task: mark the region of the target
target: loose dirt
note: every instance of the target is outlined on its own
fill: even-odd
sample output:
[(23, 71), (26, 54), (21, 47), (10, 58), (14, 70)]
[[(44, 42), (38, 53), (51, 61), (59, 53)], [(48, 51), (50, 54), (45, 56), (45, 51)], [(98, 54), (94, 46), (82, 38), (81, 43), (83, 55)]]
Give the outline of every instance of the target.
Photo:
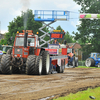
[(0, 74), (0, 100), (39, 100), (44, 100), (49, 99), (56, 98), (60, 96), (65, 96), (69, 94), (70, 93), (75, 93), (79, 91), (86, 90), (88, 88), (94, 88), (100, 86), (100, 69), (84, 68), (69, 68), (65, 69), (64, 73), (55, 74), (47, 75), (38, 76), (24, 75), (17, 74), (9, 75), (4, 75)]

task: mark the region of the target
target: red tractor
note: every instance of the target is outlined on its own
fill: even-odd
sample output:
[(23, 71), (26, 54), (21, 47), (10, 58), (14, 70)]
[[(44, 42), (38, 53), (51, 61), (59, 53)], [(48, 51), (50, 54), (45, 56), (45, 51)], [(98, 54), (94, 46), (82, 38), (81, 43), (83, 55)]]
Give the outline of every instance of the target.
[(38, 75), (45, 74), (49, 74), (50, 64), (50, 58), (49, 53), (47, 50), (46, 52), (44, 48), (39, 47), (39, 43), (38, 36), (34, 34), (32, 30), (28, 30), (24, 31), (24, 29), (22, 33), (17, 32), (14, 43), (14, 45), (11, 52), (9, 54), (5, 54), (2, 56), (1, 63), (1, 70), (3, 74), (9, 74), (16, 73), (25, 72), (23, 73), (34, 75), (32, 74)]

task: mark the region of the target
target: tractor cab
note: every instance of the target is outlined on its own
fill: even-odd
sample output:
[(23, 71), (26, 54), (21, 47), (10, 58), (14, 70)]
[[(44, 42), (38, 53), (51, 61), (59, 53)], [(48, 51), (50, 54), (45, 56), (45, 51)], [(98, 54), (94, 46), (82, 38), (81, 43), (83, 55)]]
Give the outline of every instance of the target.
[(32, 33), (34, 32), (32, 30), (28, 30), (27, 29), (25, 34), (25, 31), (23, 30), (21, 31), (24, 33), (21, 33), (17, 32), (15, 42), (14, 41), (15, 46), (24, 46), (25, 38), (24, 40), (24, 35), (27, 33), (29, 33), (27, 35), (26, 46), (31, 46), (38, 47), (39, 45), (38, 36)]
[(100, 53), (91, 53), (90, 55), (90, 59), (91, 58), (95, 60), (100, 60)]
[(34, 54), (36, 53), (32, 51), (35, 51), (32, 49), (36, 49), (34, 48), (39, 47), (39, 45), (38, 36), (32, 33), (34, 32), (31, 30), (25, 30), (27, 31), (22, 30), (22, 33), (17, 32), (14, 43), (13, 50), (12, 51), (13, 57), (21, 57), (26, 58), (29, 56), (27, 55)]

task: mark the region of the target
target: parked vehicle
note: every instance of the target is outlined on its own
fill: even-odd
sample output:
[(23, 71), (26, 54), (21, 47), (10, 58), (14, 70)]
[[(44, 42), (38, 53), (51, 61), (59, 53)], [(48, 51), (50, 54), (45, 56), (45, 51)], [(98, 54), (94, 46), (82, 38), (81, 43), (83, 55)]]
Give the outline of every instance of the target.
[(100, 53), (91, 53), (89, 58), (86, 59), (85, 64), (87, 67), (94, 67), (92, 66), (96, 67), (94, 66), (100, 67)]

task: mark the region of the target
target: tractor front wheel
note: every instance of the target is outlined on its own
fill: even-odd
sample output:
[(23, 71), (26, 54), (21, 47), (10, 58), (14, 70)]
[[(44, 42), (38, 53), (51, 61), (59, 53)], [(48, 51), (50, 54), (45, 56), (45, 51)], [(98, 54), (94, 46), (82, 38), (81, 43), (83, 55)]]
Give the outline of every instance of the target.
[(2, 56), (1, 63), (1, 70), (3, 74), (11, 74), (12, 72), (12, 67), (10, 61), (11, 63), (11, 55), (9, 54), (5, 54)]

